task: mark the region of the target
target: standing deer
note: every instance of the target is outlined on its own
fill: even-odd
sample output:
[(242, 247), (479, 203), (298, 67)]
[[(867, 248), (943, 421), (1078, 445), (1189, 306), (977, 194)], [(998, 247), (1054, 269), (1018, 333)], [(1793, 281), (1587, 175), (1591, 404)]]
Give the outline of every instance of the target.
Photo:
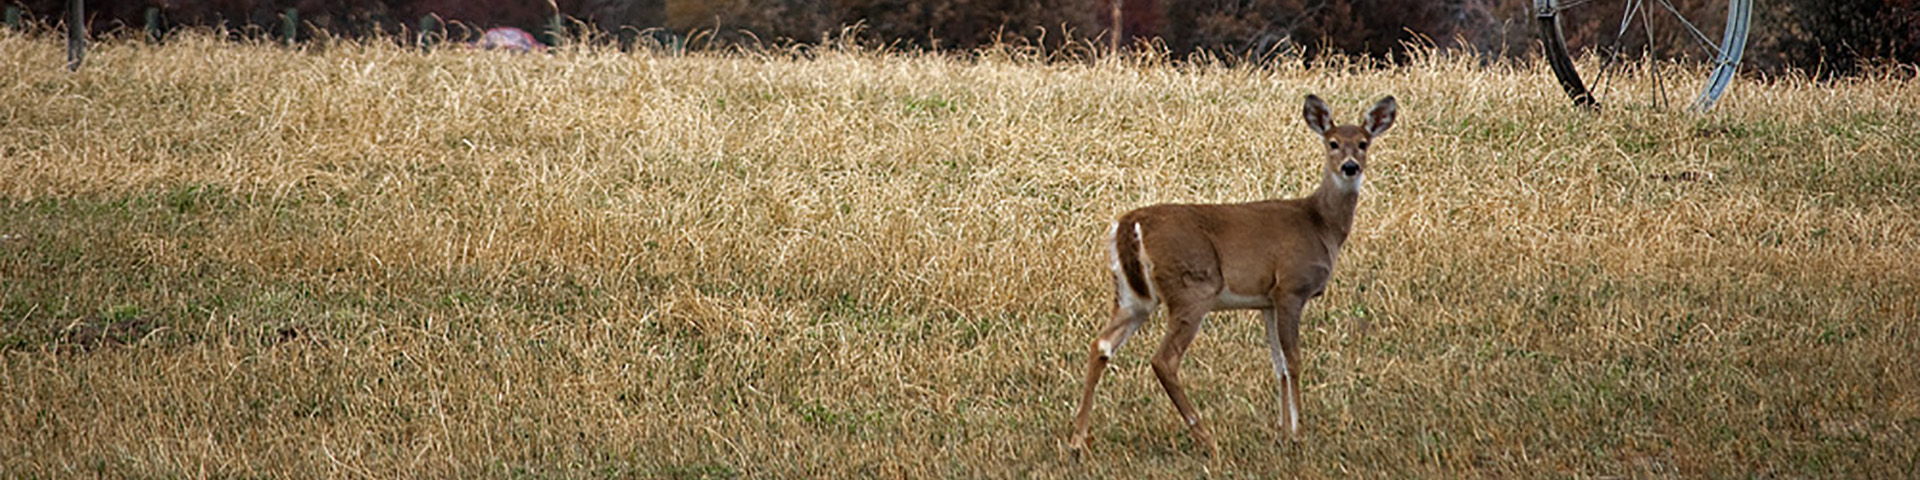
[(1298, 440), (1300, 383), (1299, 320), (1306, 302), (1323, 294), (1340, 249), (1351, 230), (1371, 140), (1391, 128), (1397, 109), (1393, 96), (1383, 98), (1368, 111), (1361, 126), (1333, 124), (1327, 104), (1311, 94), (1305, 98), (1303, 117), (1308, 126), (1326, 142), (1321, 185), (1307, 197), (1232, 204), (1160, 204), (1137, 209), (1122, 215), (1113, 225), (1110, 262), (1116, 296), (1111, 319), (1094, 340), (1069, 448), (1077, 454), (1085, 449), (1094, 392), (1112, 356), (1163, 302), (1167, 307), (1170, 327), (1150, 365), (1196, 442), (1211, 456), (1217, 448), (1186, 393), (1178, 372), (1184, 353), (1200, 331), (1205, 314), (1216, 310), (1261, 309), (1279, 392), (1280, 423), (1288, 438)]

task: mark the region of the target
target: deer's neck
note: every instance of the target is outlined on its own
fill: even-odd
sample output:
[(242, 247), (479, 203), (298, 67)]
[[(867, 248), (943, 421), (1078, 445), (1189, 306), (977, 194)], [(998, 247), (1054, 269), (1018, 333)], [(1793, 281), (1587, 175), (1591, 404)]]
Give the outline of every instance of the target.
[(1320, 220), (1328, 228), (1323, 235), (1331, 242), (1330, 248), (1337, 249), (1346, 238), (1351, 230), (1360, 190), (1360, 179), (1345, 179), (1333, 173), (1328, 173), (1323, 178), (1323, 182), (1309, 197), (1311, 205)]

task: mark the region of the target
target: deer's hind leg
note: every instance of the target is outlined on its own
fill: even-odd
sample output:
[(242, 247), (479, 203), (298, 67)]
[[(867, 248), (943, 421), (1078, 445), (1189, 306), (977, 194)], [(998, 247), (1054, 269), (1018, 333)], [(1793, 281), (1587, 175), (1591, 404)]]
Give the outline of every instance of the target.
[(1074, 423), (1074, 431), (1069, 443), (1069, 448), (1076, 453), (1084, 450), (1090, 422), (1090, 411), (1095, 389), (1105, 372), (1111, 358), (1128, 339), (1150, 316), (1157, 304), (1151, 299), (1140, 297), (1124, 285), (1124, 278), (1116, 282), (1116, 298), (1110, 321), (1103, 327), (1093, 342), (1085, 375), (1083, 391)]
[(1168, 299), (1169, 329), (1151, 363), (1157, 378), (1176, 408), (1196, 444), (1202, 447), (1209, 456), (1214, 454), (1217, 448), (1205, 425), (1184, 389), (1184, 384), (1179, 377), (1179, 370), (1186, 351), (1197, 337), (1204, 322), (1205, 315), (1211, 311), (1214, 303), (1211, 292), (1217, 292), (1217, 288), (1210, 290), (1197, 288), (1186, 290), (1195, 294)]

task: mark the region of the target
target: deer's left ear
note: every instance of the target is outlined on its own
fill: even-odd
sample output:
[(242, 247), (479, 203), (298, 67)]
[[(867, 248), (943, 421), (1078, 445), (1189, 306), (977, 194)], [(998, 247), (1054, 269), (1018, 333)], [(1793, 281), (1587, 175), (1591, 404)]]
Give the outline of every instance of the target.
[(1392, 126), (1396, 117), (1397, 107), (1395, 97), (1387, 96), (1375, 104), (1372, 109), (1367, 112), (1364, 123), (1364, 127), (1372, 136), (1379, 136)]

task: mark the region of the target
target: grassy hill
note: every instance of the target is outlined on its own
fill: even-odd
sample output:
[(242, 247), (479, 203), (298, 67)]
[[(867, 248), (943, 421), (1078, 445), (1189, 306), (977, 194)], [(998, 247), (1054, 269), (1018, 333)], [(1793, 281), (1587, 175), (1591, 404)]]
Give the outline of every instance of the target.
[[(1650, 74), (1615, 80), (1628, 93), (1598, 114), (1571, 108), (1543, 66), (1500, 67), (1438, 54), (1389, 70), (1342, 64), (1256, 68), (1172, 64), (1152, 59), (1044, 63), (1015, 48), (967, 58), (834, 48), (679, 55), (576, 49), (530, 55), (344, 44), (296, 50), (188, 35), (161, 45), (100, 43), (79, 73), (66, 73), (57, 40), (0, 33), (0, 466), (7, 476), (991, 477), (1712, 476), (1903, 477), (1920, 465), (1920, 121), (1920, 90), (1910, 78), (1882, 77), (1816, 84), (1790, 78), (1739, 81), (1717, 109), (1702, 115), (1646, 101)], [(1344, 123), (1383, 94), (1400, 98), (1400, 123), (1374, 148), (1357, 227), (1325, 296), (1307, 307), (1303, 443), (1279, 444), (1273, 380), (1256, 314), (1215, 314), (1184, 364), (1189, 390), (1220, 441), (1220, 458), (1201, 457), (1145, 364), (1164, 326), (1154, 319), (1122, 353), (1100, 390), (1090, 454), (1077, 462), (1063, 451), (1089, 343), (1110, 308), (1102, 231), (1118, 212), (1158, 202), (1233, 201), (1300, 195), (1317, 183), (1317, 142), (1298, 118), (1305, 93), (1326, 97)]]

